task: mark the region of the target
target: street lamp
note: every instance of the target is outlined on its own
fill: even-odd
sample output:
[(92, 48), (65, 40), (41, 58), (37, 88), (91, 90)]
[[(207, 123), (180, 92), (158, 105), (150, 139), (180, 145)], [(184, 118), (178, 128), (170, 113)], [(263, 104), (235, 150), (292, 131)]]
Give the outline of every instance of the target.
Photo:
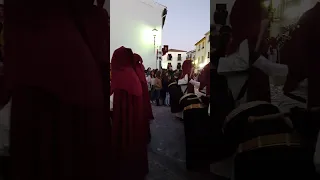
[[(154, 39), (154, 53), (156, 53), (156, 38), (158, 30), (157, 30), (155, 27), (152, 31)], [(156, 54), (156, 67), (157, 69), (158, 58), (158, 54)]]
[(152, 31), (154, 39), (154, 51), (155, 53), (156, 43), (155, 45), (156, 41), (156, 38), (158, 31), (155, 27)]

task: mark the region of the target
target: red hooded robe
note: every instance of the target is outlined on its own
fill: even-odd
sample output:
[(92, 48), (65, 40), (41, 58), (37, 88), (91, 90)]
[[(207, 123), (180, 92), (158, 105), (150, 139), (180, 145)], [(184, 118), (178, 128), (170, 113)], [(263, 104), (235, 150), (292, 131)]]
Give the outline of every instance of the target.
[(113, 150), (112, 154), (116, 163), (116, 168), (115, 173), (119, 176), (115, 179), (120, 180), (125, 180), (129, 179), (144, 180), (145, 176), (148, 171), (147, 150), (147, 139), (148, 135), (146, 131), (149, 125), (144, 118), (143, 105), (143, 93), (140, 80), (135, 71), (135, 65), (134, 56), (132, 50), (124, 47), (121, 47), (115, 50), (111, 61), (112, 65), (112, 80), (111, 87), (114, 94), (113, 104), (112, 135), (112, 150)]
[[(25, 1), (19, 0), (10, 0), (5, 2), (6, 6), (6, 33), (4, 38), (6, 42), (5, 73), (8, 89), (12, 96), (10, 150), (12, 162), (12, 180), (68, 180), (72, 179), (83, 180), (89, 179), (93, 180), (110, 179), (110, 174), (108, 164), (110, 162), (108, 150), (110, 149), (109, 142), (110, 125), (105, 112), (105, 94), (103, 86), (105, 80), (101, 72), (100, 59), (92, 54), (100, 51), (94, 48), (100, 48), (100, 43), (90, 39), (93, 31), (101, 33), (97, 26), (85, 27), (91, 23), (81, 25), (84, 20), (93, 14), (93, 2), (89, 0), (61, 0), (45, 2), (38, 0)], [(83, 28), (92, 28), (85, 38), (83, 32)], [(90, 40), (97, 46), (89, 48)], [(106, 42), (104, 35), (100, 34)]]
[(145, 119), (149, 121), (154, 119), (152, 111), (152, 107), (151, 106), (149, 94), (147, 82), (144, 70), (145, 70), (143, 63), (143, 61), (140, 55), (136, 54), (134, 54), (135, 61), (136, 65), (135, 70), (138, 76), (141, 83), (143, 93), (144, 111), (144, 115)]
[[(249, 47), (249, 51), (253, 52), (256, 46), (256, 45), (260, 30), (260, 25), (262, 20), (268, 17), (268, 13), (262, 8), (262, 0), (236, 0), (232, 9), (230, 16), (230, 23), (232, 27), (232, 36), (233, 40), (230, 46), (229, 54), (236, 52), (240, 45), (243, 40), (248, 39)], [(247, 101), (254, 101), (258, 100), (271, 102), (270, 93), (269, 76), (265, 74), (260, 70), (256, 68), (252, 67), (250, 70), (249, 75), (247, 91)], [(265, 48), (262, 41), (261, 47), (259, 52), (263, 54), (265, 53), (263, 48)], [(254, 59), (250, 58), (250, 63), (253, 63)]]
[[(186, 76), (184, 75), (188, 75), (188, 82), (190, 81), (192, 77), (191, 76), (193, 68), (192, 61), (190, 60), (185, 60), (182, 65), (182, 73), (180, 79), (182, 79)], [(188, 88), (187, 93), (194, 93), (194, 86), (190, 83), (188, 83)]]

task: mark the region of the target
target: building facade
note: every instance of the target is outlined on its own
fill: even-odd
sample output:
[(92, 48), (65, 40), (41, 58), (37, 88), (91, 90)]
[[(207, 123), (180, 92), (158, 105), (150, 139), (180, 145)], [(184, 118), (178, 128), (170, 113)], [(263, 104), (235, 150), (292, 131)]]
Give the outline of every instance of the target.
[(190, 50), (192, 51), (188, 51), (187, 54), (187, 58), (185, 59), (192, 60), (194, 63), (195, 60), (196, 50)]
[(124, 46), (133, 50), (133, 52), (139, 54), (142, 58), (144, 62), (144, 67), (150, 67), (154, 69), (159, 67), (157, 56), (157, 49), (161, 48), (162, 44), (163, 12), (167, 7), (155, 2), (155, 0), (110, 0), (110, 9), (121, 9), (121, 11), (110, 11), (110, 17), (114, 17), (110, 19), (110, 49), (111, 55), (118, 47)]
[(179, 64), (181, 67), (183, 63), (187, 58), (187, 51), (175, 49), (169, 49), (167, 53), (166, 54), (162, 56), (162, 67), (163, 69), (167, 69), (167, 66), (170, 65), (172, 66), (173, 70), (176, 70)]
[(205, 52), (206, 56), (205, 61), (206, 64), (210, 62), (210, 48), (211, 50), (210, 41), (210, 31), (209, 31), (205, 34), (206, 40)]
[(195, 67), (197, 70), (201, 70), (206, 64), (210, 62), (210, 31), (208, 31), (203, 37), (202, 39), (198, 41), (195, 45), (195, 58), (194, 63)]

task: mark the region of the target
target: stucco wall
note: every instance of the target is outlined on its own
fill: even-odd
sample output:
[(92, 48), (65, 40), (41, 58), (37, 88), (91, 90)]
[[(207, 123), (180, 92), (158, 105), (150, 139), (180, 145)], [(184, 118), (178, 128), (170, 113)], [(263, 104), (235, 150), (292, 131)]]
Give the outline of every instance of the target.
[[(170, 52), (166, 53), (163, 57), (162, 55), (162, 66), (165, 70), (167, 68), (167, 64), (170, 63), (171, 63), (173, 70), (176, 70), (177, 68), (177, 64), (180, 63), (182, 64), (180, 65), (182, 65), (184, 61), (185, 61), (187, 56), (187, 52)], [(170, 61), (167, 60), (167, 55), (170, 54), (172, 55), (172, 60)], [(178, 55), (179, 54), (181, 54), (182, 59), (181, 61), (177, 61)]]
[(130, 48), (136, 53), (140, 54), (144, 61), (144, 66), (147, 67), (156, 68), (156, 54), (154, 50), (154, 39), (152, 31), (155, 27), (158, 31), (156, 38), (156, 46), (159, 47), (161, 46), (162, 23), (162, 12), (164, 7), (160, 5), (155, 3), (151, 0), (110, 0), (110, 13), (111, 41), (110, 39), (111, 52), (122, 46)]

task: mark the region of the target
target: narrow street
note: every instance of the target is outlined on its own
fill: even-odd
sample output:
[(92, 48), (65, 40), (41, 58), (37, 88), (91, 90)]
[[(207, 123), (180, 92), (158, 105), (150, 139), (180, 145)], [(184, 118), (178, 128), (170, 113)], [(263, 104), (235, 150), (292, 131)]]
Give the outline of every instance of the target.
[(207, 175), (195, 173), (187, 172), (185, 169), (185, 150), (184, 131), (182, 122), (174, 118), (170, 111), (170, 107), (160, 106), (153, 106), (153, 111), (155, 119), (151, 124), (152, 141), (149, 146), (149, 162), (150, 172), (146, 180), (211, 180), (214, 178), (210, 175)]

